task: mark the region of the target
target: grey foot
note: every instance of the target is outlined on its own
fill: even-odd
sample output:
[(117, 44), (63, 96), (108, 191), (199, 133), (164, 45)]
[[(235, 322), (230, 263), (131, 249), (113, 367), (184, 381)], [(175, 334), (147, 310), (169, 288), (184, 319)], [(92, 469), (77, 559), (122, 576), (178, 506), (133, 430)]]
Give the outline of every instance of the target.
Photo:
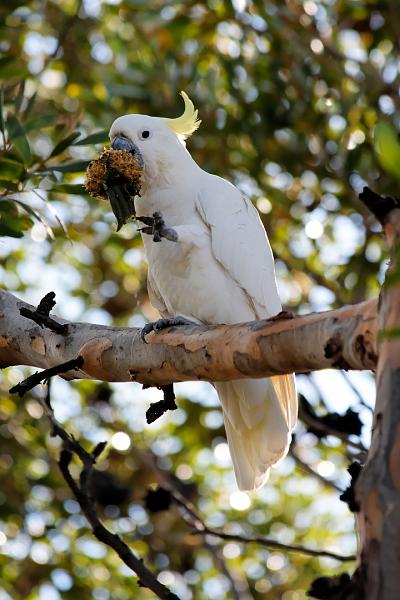
[(161, 213), (159, 212), (154, 212), (152, 217), (138, 217), (136, 218), (147, 226), (138, 229), (143, 233), (153, 236), (153, 242), (161, 242), (163, 238), (170, 240), (168, 241), (176, 242), (178, 238), (176, 231), (172, 228), (166, 227), (166, 226)]
[(146, 324), (141, 331), (141, 338), (146, 344), (145, 336), (154, 330), (156, 332), (173, 326), (186, 325), (192, 325), (195, 323), (184, 317), (180, 316), (169, 318), (163, 318), (151, 323)]

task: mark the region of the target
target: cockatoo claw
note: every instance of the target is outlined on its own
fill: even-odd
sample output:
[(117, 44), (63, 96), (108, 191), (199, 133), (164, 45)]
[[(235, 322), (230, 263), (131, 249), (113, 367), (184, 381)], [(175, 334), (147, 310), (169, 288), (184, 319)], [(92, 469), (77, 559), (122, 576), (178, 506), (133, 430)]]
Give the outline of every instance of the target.
[(152, 217), (137, 217), (137, 220), (144, 223), (147, 227), (140, 228), (139, 231), (146, 234), (153, 236), (153, 241), (157, 243), (162, 241), (162, 238), (164, 238), (174, 242), (178, 241), (178, 236), (176, 232), (173, 228), (166, 227), (161, 212), (154, 212)]
[(148, 334), (153, 331), (157, 332), (167, 328), (172, 327), (183, 325), (192, 325), (196, 324), (196, 323), (184, 317), (180, 316), (168, 318), (162, 318), (152, 323), (149, 323), (144, 326), (141, 331), (141, 339), (147, 344), (145, 337)]

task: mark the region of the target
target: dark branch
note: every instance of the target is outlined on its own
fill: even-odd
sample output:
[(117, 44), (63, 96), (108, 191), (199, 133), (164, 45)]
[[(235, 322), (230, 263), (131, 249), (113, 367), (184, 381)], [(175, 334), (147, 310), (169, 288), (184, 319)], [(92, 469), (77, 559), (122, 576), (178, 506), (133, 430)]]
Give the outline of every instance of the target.
[[(162, 390), (164, 395), (164, 399), (151, 404), (149, 408), (146, 412), (146, 420), (149, 425), (159, 418), (169, 410), (176, 410), (178, 407), (175, 402), (176, 397), (174, 391), (173, 384), (168, 384), (170, 385), (161, 386), (157, 388)], [(151, 386), (142, 386), (145, 388)]]
[[(328, 422), (324, 422), (324, 417), (318, 417), (313, 411), (307, 400), (299, 393), (299, 417), (307, 427), (309, 431), (310, 431), (319, 437), (323, 437), (328, 435), (332, 435), (342, 440), (347, 444), (363, 452), (367, 452), (365, 446), (360, 442), (355, 442), (349, 439), (349, 434), (339, 430), (332, 426), (328, 417)], [(344, 423), (346, 423), (346, 415), (343, 416), (337, 415), (335, 419), (340, 418), (344, 419)]]
[(359, 511), (360, 507), (355, 495), (355, 485), (358, 478), (360, 474), (362, 469), (362, 465), (358, 461), (354, 461), (347, 469), (351, 477), (351, 481), (349, 486), (346, 489), (339, 497), (343, 502), (347, 503), (350, 511), (355, 513)]
[(374, 215), (381, 224), (385, 223), (386, 218), (391, 211), (396, 208), (400, 208), (400, 203), (399, 199), (390, 197), (383, 197), (373, 191), (368, 187), (364, 187), (362, 192), (359, 194), (359, 198)]
[(33, 388), (40, 383), (47, 380), (56, 375), (67, 372), (74, 369), (78, 370), (83, 366), (84, 360), (80, 355), (76, 358), (44, 370), (40, 372), (36, 372), (32, 375), (16, 385), (9, 390), (10, 393), (18, 393), (20, 397), (23, 397), (25, 393)]
[(335, 559), (342, 562), (355, 560), (357, 558), (353, 555), (342, 555), (327, 551), (314, 549), (299, 545), (290, 545), (284, 544), (272, 539), (258, 536), (251, 537), (244, 535), (226, 533), (218, 529), (212, 528), (207, 525), (202, 517), (197, 511), (193, 505), (176, 490), (164, 490), (168, 493), (169, 492), (173, 500), (183, 511), (183, 515), (184, 521), (194, 529), (193, 533), (204, 536), (209, 535), (225, 540), (229, 540), (244, 543), (255, 543), (270, 548), (278, 549), (284, 551), (295, 552), (317, 557), (326, 557)]
[[(156, 576), (145, 566), (142, 560), (136, 557), (124, 541), (117, 535), (110, 532), (100, 520), (94, 505), (94, 501), (89, 492), (91, 478), (96, 460), (105, 447), (105, 442), (100, 442), (90, 454), (81, 446), (77, 440), (62, 427), (55, 417), (48, 397), (42, 404), (47, 416), (52, 425), (54, 435), (58, 435), (64, 442), (64, 447), (60, 455), (58, 466), (67, 484), (73, 493), (91, 527), (96, 538), (114, 550), (125, 564), (139, 577), (138, 585), (152, 590), (156, 596), (162, 600), (179, 600), (178, 596), (173, 593), (157, 580)], [(78, 456), (83, 465), (78, 484), (70, 473), (69, 466), (74, 454)]]
[(46, 327), (58, 334), (65, 335), (68, 331), (68, 324), (60, 324), (49, 316), (52, 309), (56, 303), (54, 299), (55, 297), (55, 292), (50, 292), (44, 296), (35, 310), (24, 307), (20, 308), (20, 315), (33, 321), (42, 327)]

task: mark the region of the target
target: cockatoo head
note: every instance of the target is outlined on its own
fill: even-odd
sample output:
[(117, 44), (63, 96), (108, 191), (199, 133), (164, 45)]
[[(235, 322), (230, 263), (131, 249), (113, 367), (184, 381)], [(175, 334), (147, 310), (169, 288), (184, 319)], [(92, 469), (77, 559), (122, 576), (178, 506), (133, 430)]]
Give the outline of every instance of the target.
[(156, 186), (169, 181), (178, 168), (182, 170), (182, 162), (183, 158), (187, 159), (189, 155), (185, 147), (185, 139), (191, 135), (199, 126), (201, 122), (198, 118), (198, 112), (186, 93), (182, 91), (181, 94), (185, 103), (185, 111), (180, 117), (173, 119), (154, 117), (138, 114), (130, 114), (117, 118), (112, 125), (109, 133), (112, 149), (129, 151), (143, 167), (144, 187)]

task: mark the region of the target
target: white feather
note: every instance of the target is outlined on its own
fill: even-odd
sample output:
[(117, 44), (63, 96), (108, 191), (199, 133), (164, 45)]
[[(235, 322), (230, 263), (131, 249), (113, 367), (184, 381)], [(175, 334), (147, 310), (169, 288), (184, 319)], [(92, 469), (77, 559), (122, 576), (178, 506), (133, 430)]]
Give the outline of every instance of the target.
[[(161, 211), (167, 226), (176, 230), (179, 241), (174, 242), (163, 239), (161, 243), (154, 243), (150, 235), (142, 235), (149, 266), (148, 283), (150, 300), (163, 316), (181, 315), (196, 321), (210, 324), (219, 323), (234, 323), (271, 317), (281, 310), (275, 277), (273, 255), (263, 226), (255, 208), (233, 185), (200, 169), (182, 144), (162, 119), (140, 115), (128, 115), (115, 120), (110, 135), (123, 135), (130, 138), (141, 150), (145, 165), (142, 195), (136, 202), (137, 214), (150, 216), (154, 211)], [(227, 436), (238, 484), (241, 489), (255, 490), (266, 482), (271, 467), (286, 455), (297, 416), (297, 399), (293, 374), (268, 379), (231, 381), (214, 383), (223, 407)], [(145, 127), (153, 132), (148, 141), (141, 140), (138, 134)]]

